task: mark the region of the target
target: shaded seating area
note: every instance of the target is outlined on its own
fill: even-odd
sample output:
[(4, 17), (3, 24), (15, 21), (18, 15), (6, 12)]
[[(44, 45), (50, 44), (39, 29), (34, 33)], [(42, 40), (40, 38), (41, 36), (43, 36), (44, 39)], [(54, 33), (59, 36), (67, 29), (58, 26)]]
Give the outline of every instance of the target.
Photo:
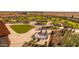
[(39, 30), (41, 31), (36, 33), (32, 36), (32, 37), (36, 39), (47, 39), (48, 37), (47, 29), (46, 31)]

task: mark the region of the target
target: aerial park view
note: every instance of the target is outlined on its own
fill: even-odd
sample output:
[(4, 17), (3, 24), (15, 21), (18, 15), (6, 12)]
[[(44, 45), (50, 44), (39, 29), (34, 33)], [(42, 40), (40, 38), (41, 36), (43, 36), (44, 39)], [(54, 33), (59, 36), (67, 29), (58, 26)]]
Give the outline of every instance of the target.
[(15, 12), (17, 11), (13, 12), (11, 11), (9, 12), (0, 12), (0, 47), (78, 47), (79, 45), (79, 12), (27, 12), (29, 11), (25, 12), (21, 11), (17, 12), (19, 11)]

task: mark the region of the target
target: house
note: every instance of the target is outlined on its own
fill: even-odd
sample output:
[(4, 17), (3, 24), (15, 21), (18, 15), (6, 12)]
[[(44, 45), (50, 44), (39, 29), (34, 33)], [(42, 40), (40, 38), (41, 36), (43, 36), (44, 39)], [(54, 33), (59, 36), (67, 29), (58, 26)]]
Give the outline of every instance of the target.
[(8, 36), (10, 33), (2, 20), (0, 20), (0, 47), (7, 47), (11, 44), (10, 43)]

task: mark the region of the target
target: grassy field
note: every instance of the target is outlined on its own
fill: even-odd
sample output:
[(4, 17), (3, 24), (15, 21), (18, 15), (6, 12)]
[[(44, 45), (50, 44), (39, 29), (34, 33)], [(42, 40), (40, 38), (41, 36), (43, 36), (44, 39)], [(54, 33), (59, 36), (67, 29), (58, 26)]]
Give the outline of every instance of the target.
[(17, 33), (25, 33), (32, 29), (34, 27), (30, 25), (11, 25), (13, 26), (9, 26)]

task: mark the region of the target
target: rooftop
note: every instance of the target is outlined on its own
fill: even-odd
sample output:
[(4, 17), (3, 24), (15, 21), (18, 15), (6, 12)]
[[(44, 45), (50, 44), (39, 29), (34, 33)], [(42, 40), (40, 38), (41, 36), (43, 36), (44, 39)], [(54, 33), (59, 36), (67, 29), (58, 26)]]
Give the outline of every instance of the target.
[(2, 20), (0, 20), (0, 36), (6, 36), (10, 34), (10, 33)]

